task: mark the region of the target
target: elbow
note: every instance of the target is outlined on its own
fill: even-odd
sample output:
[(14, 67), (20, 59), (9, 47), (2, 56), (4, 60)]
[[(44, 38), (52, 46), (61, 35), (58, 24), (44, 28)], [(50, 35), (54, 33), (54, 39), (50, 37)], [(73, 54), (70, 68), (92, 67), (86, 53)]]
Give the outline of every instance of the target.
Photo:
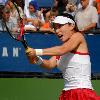
[(53, 69), (55, 67), (50, 66), (52, 65), (45, 66), (47, 65), (43, 66), (45, 65), (40, 65), (41, 67), (47, 69), (49, 71)]

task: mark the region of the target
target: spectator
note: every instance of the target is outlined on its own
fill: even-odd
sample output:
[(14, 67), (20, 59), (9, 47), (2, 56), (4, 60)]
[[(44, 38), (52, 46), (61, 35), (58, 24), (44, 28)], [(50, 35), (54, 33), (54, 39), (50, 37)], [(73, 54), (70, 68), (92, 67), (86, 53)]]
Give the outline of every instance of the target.
[(37, 6), (37, 2), (35, 1), (30, 1), (29, 4), (29, 8), (28, 13), (25, 14), (27, 19), (27, 24), (35, 26), (35, 28), (38, 28), (40, 23), (44, 23), (44, 18), (42, 12), (42, 11), (37, 10), (40, 8)]
[(71, 3), (77, 6), (77, 3), (78, 5), (80, 0), (68, 0), (68, 3)]
[(66, 9), (66, 6), (68, 2), (68, 0), (54, 0), (54, 5), (53, 6), (57, 8), (59, 14), (63, 13)]
[(0, 21), (0, 31), (6, 31), (5, 22), (6, 24), (9, 28), (10, 30), (14, 29), (12, 28), (16, 26), (12, 20), (11, 19), (10, 14), (10, 10), (6, 8), (5, 7), (2, 11), (2, 19)]
[(72, 15), (74, 17), (77, 9), (76, 5), (73, 3), (68, 3), (66, 6), (66, 11), (64, 11), (64, 13), (68, 13)]
[(100, 28), (100, 0), (95, 0), (95, 5), (97, 9), (98, 13), (98, 19), (97, 28)]
[(28, 9), (27, 7), (28, 11), (29, 12), (25, 12), (26, 15), (29, 19), (29, 17), (32, 18), (37, 18), (38, 16), (38, 14), (39, 6), (38, 6), (36, 1), (30, 1), (29, 4)]
[[(6, 29), (5, 22), (6, 24), (9, 28), (9, 30), (14, 31), (18, 32), (17, 31), (19, 30), (20, 24), (18, 23), (19, 21), (19, 19), (17, 19), (17, 23), (16, 24), (12, 18), (11, 16), (10, 18), (10, 9), (9, 9), (5, 7), (3, 7), (3, 9), (1, 13), (2, 13), (2, 15), (0, 21), (0, 31), (6, 31)], [(25, 27), (27, 26), (24, 27), (25, 31), (31, 31), (29, 30), (33, 31), (37, 31), (33, 29), (35, 28), (28, 26), (30, 27)]]
[(0, 20), (2, 17), (2, 10), (4, 7), (4, 6), (1, 2), (0, 7)]
[(51, 23), (58, 14), (58, 10), (54, 7), (52, 9), (45, 14), (45, 23), (40, 27), (40, 31), (46, 31), (53, 32), (54, 34), (54, 29), (52, 27)]
[[(89, 6), (94, 6), (94, 1), (96, 0), (89, 0)], [(77, 7), (80, 8), (82, 7), (81, 3), (78, 3)], [(78, 0), (80, 1), (82, 0)]]
[(84, 32), (91, 30), (95, 28), (98, 21), (98, 14), (96, 8), (92, 6), (89, 6), (89, 0), (81, 0), (81, 2), (82, 8), (79, 8), (77, 12), (76, 13), (75, 18), (79, 31)]
[(7, 0), (0, 0), (0, 20), (2, 15), (2, 10), (5, 5), (6, 1)]
[[(8, 0), (5, 5), (6, 8), (10, 9), (10, 16), (17, 25), (17, 20), (19, 15), (14, 5), (13, 4), (13, 0)], [(21, 7), (19, 5), (18, 7), (20, 11), (21, 16), (23, 17), (24, 13), (23, 15), (23, 11)]]

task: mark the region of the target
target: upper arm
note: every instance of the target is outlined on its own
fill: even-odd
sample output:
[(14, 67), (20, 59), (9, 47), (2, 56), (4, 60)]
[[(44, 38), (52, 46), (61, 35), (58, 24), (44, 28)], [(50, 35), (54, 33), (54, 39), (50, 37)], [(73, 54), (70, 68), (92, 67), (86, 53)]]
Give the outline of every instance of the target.
[(62, 55), (66, 53), (76, 49), (82, 41), (82, 35), (78, 33), (77, 35), (77, 33), (72, 36), (71, 37), (71, 38), (61, 45), (60, 46), (56, 46), (49, 48), (43, 49), (43, 55), (48, 55), (52, 56), (57, 55)]
[(73, 35), (67, 42), (63, 44), (61, 48), (63, 48), (60, 50), (64, 53), (69, 52), (73, 50), (78, 47), (82, 40), (82, 39), (81, 35)]

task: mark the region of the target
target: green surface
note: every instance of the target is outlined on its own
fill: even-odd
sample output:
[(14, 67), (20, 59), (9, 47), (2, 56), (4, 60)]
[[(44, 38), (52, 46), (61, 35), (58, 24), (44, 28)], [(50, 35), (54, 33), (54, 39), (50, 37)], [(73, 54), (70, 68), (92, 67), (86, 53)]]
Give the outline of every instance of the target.
[(93, 80), (92, 82), (94, 90), (95, 90), (98, 95), (100, 95), (100, 80)]
[[(63, 80), (61, 79), (51, 79), (35, 78), (0, 78), (0, 100), (58, 100), (58, 97), (63, 87)], [(98, 95), (100, 95), (100, 80), (95, 80), (97, 81), (93, 81), (93, 85), (95, 90), (97, 91)]]

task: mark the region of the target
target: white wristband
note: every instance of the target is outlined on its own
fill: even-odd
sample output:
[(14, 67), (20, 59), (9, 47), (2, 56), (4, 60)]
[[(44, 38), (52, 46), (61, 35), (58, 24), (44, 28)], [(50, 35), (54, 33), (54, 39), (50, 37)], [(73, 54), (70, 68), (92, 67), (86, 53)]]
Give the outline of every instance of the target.
[(39, 56), (37, 56), (37, 60), (36, 63), (37, 65), (41, 65), (43, 63), (43, 59)]
[(43, 55), (43, 49), (35, 49), (37, 57), (38, 56), (41, 55), (39, 56)]

